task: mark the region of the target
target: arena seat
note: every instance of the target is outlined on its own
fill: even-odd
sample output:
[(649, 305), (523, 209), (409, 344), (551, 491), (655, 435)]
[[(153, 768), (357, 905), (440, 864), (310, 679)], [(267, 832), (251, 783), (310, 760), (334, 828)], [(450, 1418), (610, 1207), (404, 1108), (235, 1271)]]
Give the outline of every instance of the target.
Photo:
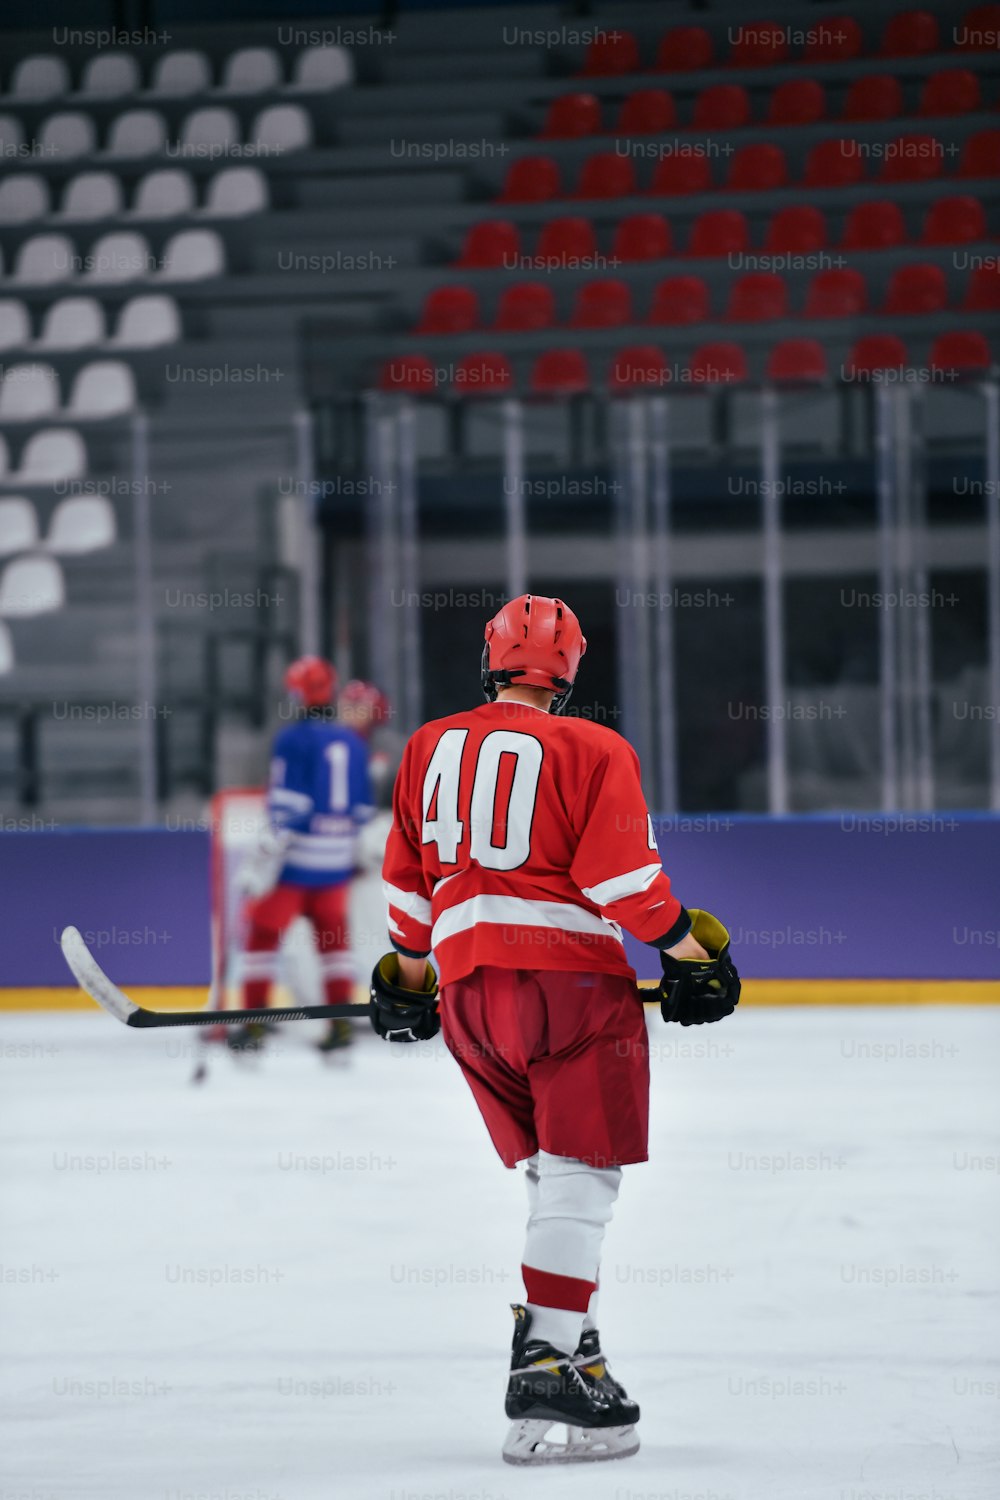
[(492, 351), (478, 351), (464, 356), (457, 362), (452, 387), (453, 392), (462, 394), (467, 398), (480, 398), (499, 397), (512, 393), (515, 383), (513, 370), (508, 359), (503, 353)]
[(661, 89), (635, 90), (624, 99), (615, 128), (621, 133), (636, 134), (658, 133), (674, 127), (677, 122), (676, 106), (672, 95)]
[(785, 81), (777, 86), (770, 95), (765, 119), (765, 123), (778, 126), (789, 126), (811, 124), (824, 119), (826, 112), (826, 99), (822, 84), (811, 78), (793, 78)]
[(424, 301), (421, 317), (414, 331), (419, 334), (453, 334), (471, 331), (480, 325), (478, 296), (474, 290), (466, 286), (447, 286), (434, 289), (428, 293)]
[(247, 141), (256, 150), (263, 153), (271, 152), (276, 153), (307, 148), (313, 143), (313, 133), (309, 114), (296, 104), (270, 106), (261, 111), (254, 119), (248, 132)]
[(180, 50), (170, 52), (159, 58), (154, 66), (149, 94), (177, 98), (182, 98), (209, 91), (212, 81), (210, 65), (205, 54), (194, 50)]
[(214, 106), (195, 110), (185, 117), (180, 130), (179, 143), (182, 151), (189, 151), (198, 154), (207, 149), (222, 151), (239, 143), (241, 135), (239, 119), (233, 110), (227, 107)]
[(709, 386), (743, 382), (748, 378), (748, 373), (745, 352), (740, 345), (727, 341), (713, 341), (699, 346), (690, 357), (689, 370), (691, 382), (696, 385)]
[(968, 195), (957, 195), (936, 200), (927, 211), (920, 236), (921, 243), (935, 245), (963, 243), (987, 238), (987, 228), (982, 205), (978, 199)]
[(49, 214), (50, 209), (49, 187), (46, 179), (37, 174), (25, 172), (9, 175), (0, 180), (0, 224), (26, 223)]
[(456, 266), (483, 269), (515, 265), (521, 254), (520, 233), (515, 223), (508, 220), (490, 220), (474, 224), (468, 229)]
[(782, 147), (769, 143), (746, 145), (738, 149), (729, 162), (725, 180), (727, 189), (734, 191), (773, 191), (786, 185), (788, 180), (787, 162)]
[(867, 306), (867, 291), (864, 277), (860, 271), (852, 268), (832, 268), (816, 272), (809, 283), (804, 311), (806, 317), (820, 319), (835, 319), (856, 317), (863, 313)]
[(71, 428), (54, 428), (31, 435), (22, 452), (19, 469), (9, 477), (21, 483), (39, 484), (81, 478), (87, 471), (87, 451), (81, 435)]
[(62, 111), (47, 118), (42, 125), (38, 137), (40, 152), (46, 158), (72, 159), (81, 156), (93, 154), (97, 148), (96, 130), (92, 119), (87, 115), (74, 111)]
[(12, 276), (12, 281), (27, 284), (52, 284), (69, 279), (73, 275), (74, 251), (72, 243), (66, 236), (58, 234), (42, 234), (29, 237), (19, 248)]
[(22, 300), (15, 298), (0, 299), (0, 352), (23, 347), (31, 341), (31, 326), (27, 306)]
[(638, 43), (633, 33), (617, 29), (611, 33), (600, 29), (588, 45), (581, 76), (597, 77), (620, 76), (638, 71), (640, 67), (640, 57)]
[(810, 149), (807, 155), (804, 175), (802, 180), (803, 186), (811, 188), (828, 188), (854, 185), (863, 180), (865, 174), (862, 159), (854, 148), (854, 141), (839, 139), (827, 139), (819, 142)]
[(981, 107), (980, 87), (978, 77), (968, 69), (948, 69), (937, 71), (928, 78), (923, 86), (920, 97), (919, 112), (922, 116), (959, 115), (977, 110)]
[(632, 306), (631, 291), (627, 283), (617, 278), (603, 278), (586, 283), (578, 289), (568, 326), (579, 328), (617, 327), (632, 322)]
[(9, 629), (4, 622), (0, 620), (0, 675), (5, 675), (13, 671), (16, 664), (13, 640)]
[(11, 81), (10, 94), (16, 98), (35, 101), (44, 101), (67, 94), (71, 91), (70, 73), (66, 64), (60, 57), (39, 54), (24, 58), (15, 66)]
[(149, 348), (176, 342), (182, 333), (179, 311), (173, 298), (161, 293), (129, 298), (120, 311), (115, 332), (109, 342), (111, 346), (125, 348)]
[(580, 199), (599, 199), (632, 196), (638, 192), (632, 160), (615, 152), (604, 152), (588, 157), (583, 164), (573, 196)]
[(906, 225), (901, 211), (897, 204), (887, 199), (863, 200), (853, 206), (848, 213), (840, 243), (843, 249), (881, 249), (903, 244), (907, 239)]
[(788, 28), (770, 20), (757, 20), (746, 23), (740, 22), (737, 27), (738, 35), (732, 45), (727, 61), (731, 67), (741, 68), (772, 67), (788, 59)]
[(669, 223), (661, 214), (646, 213), (628, 216), (617, 225), (613, 242), (612, 257), (624, 262), (638, 262), (668, 257), (671, 252), (671, 235)]
[(791, 338), (779, 342), (769, 352), (765, 369), (765, 378), (776, 383), (814, 382), (823, 381), (829, 376), (826, 353), (819, 340), (808, 338)]
[(148, 109), (134, 109), (116, 117), (112, 123), (104, 153), (105, 156), (133, 159), (163, 152), (167, 143), (167, 131), (165, 118), (159, 111)]
[(286, 87), (286, 92), (328, 92), (350, 85), (354, 80), (354, 67), (352, 55), (347, 48), (337, 45), (308, 47), (296, 59), (293, 81)]
[(730, 209), (708, 210), (696, 218), (691, 229), (687, 252), (690, 256), (698, 258), (719, 258), (748, 251), (750, 243), (750, 232), (746, 217), (740, 210)]
[(732, 283), (726, 314), (727, 321), (738, 322), (764, 322), (788, 317), (788, 294), (786, 284), (781, 276), (772, 272), (750, 272), (739, 277)]
[(1000, 312), (1000, 273), (994, 256), (993, 264), (974, 268), (970, 274), (962, 304), (963, 309), (969, 311)]
[(750, 96), (742, 84), (724, 83), (711, 86), (701, 91), (695, 99), (691, 128), (702, 131), (738, 129), (748, 124), (751, 118)]
[(898, 268), (890, 279), (882, 312), (888, 315), (908, 316), (929, 314), (940, 311), (946, 307), (948, 299), (946, 275), (939, 266), (927, 263), (919, 263)]
[(657, 163), (648, 193), (658, 196), (678, 196), (712, 191), (712, 175), (709, 160), (705, 154), (685, 153), (666, 156)]
[(683, 275), (666, 278), (659, 282), (654, 291), (648, 322), (655, 325), (687, 325), (706, 321), (709, 316), (709, 297), (708, 288), (702, 277)]
[(235, 217), (263, 211), (269, 206), (269, 194), (267, 180), (262, 171), (254, 166), (236, 166), (223, 169), (212, 178), (209, 184), (203, 212), (206, 216)]
[(985, 336), (977, 331), (954, 330), (938, 335), (933, 342), (929, 362), (931, 369), (938, 371), (953, 371), (960, 374), (973, 374), (990, 370), (992, 362), (989, 346)]
[(556, 321), (556, 307), (554, 293), (549, 285), (541, 282), (522, 282), (505, 288), (500, 297), (493, 326), (496, 330), (523, 332), (539, 330), (553, 326)]
[(881, 371), (901, 369), (907, 367), (909, 356), (903, 340), (896, 335), (875, 333), (864, 335), (855, 341), (847, 358), (846, 369), (852, 375), (865, 374), (869, 375)]
[(860, 56), (865, 48), (862, 30), (857, 20), (851, 16), (841, 14), (822, 18), (813, 23), (806, 35), (802, 56), (803, 61), (809, 63), (822, 63), (848, 61)]
[(662, 350), (654, 344), (638, 344), (624, 347), (616, 352), (609, 375), (609, 387), (618, 391), (648, 387), (661, 388), (668, 383), (670, 374), (668, 363)]
[(546, 201), (559, 195), (561, 188), (558, 164), (553, 158), (546, 156), (524, 156), (512, 162), (505, 175), (503, 187), (498, 202), (535, 202)]
[(965, 177), (997, 178), (1000, 174), (1000, 129), (987, 129), (977, 133), (966, 140), (962, 153), (959, 175)]
[(0, 555), (8, 556), (20, 552), (29, 551), (36, 547), (39, 539), (37, 514), (31, 502), (23, 496), (0, 497)]
[(0, 578), (0, 618), (26, 618), (54, 611), (63, 607), (65, 600), (65, 587), (61, 568), (54, 559), (43, 554), (31, 554), (15, 558), (6, 565)]
[(193, 180), (188, 172), (181, 169), (167, 168), (148, 173), (139, 182), (132, 208), (132, 214), (139, 218), (168, 218), (193, 212), (196, 206), (196, 194)]
[(133, 410), (138, 402), (132, 369), (121, 360), (101, 360), (87, 364), (77, 372), (71, 391), (67, 412), (76, 420), (97, 419), (123, 415)]
[(542, 225), (535, 256), (545, 264), (565, 264), (571, 261), (585, 262), (594, 260), (597, 255), (597, 242), (593, 226), (587, 218), (572, 216), (548, 220)]
[(103, 305), (94, 298), (83, 296), (63, 298), (50, 305), (46, 310), (42, 327), (36, 347), (41, 349), (64, 350), (85, 348), (102, 343), (105, 338), (105, 321)]
[(923, 10), (911, 10), (898, 13), (889, 18), (882, 35), (881, 54), (890, 57), (910, 57), (930, 54), (939, 50), (940, 37), (937, 19), (932, 12)]
[(120, 214), (123, 210), (122, 184), (118, 177), (108, 171), (87, 171), (80, 173), (68, 181), (63, 191), (58, 218), (75, 222), (90, 222)]
[(841, 115), (845, 121), (856, 122), (883, 120), (893, 120), (904, 114), (904, 103), (902, 85), (893, 74), (866, 74), (854, 79), (849, 86)]
[(378, 378), (378, 388), (387, 393), (419, 395), (433, 394), (435, 389), (435, 373), (431, 360), (423, 354), (406, 354), (386, 361), (381, 367)]
[(114, 510), (108, 499), (101, 495), (83, 495), (64, 498), (56, 507), (51, 518), (45, 542), (46, 550), (54, 555), (80, 555), (112, 545), (116, 539), (116, 527)]
[(714, 46), (711, 35), (704, 27), (679, 25), (671, 28), (664, 34), (659, 43), (655, 65), (657, 71), (672, 72), (700, 71), (711, 67), (714, 56)]
[(898, 138), (890, 144), (893, 149), (883, 160), (877, 179), (882, 182), (915, 182), (932, 180), (942, 174), (942, 144), (935, 137), (918, 134), (910, 134)]
[(225, 271), (225, 255), (222, 240), (213, 230), (185, 230), (173, 236), (164, 249), (159, 278), (173, 280), (195, 280), (221, 274)]
[(591, 382), (586, 358), (582, 351), (576, 348), (558, 348), (544, 351), (534, 361), (530, 376), (530, 391), (537, 396), (568, 396), (582, 393), (590, 389)]
[(93, 283), (111, 283), (126, 282), (144, 276), (148, 273), (153, 262), (149, 246), (144, 236), (130, 232), (116, 232), (104, 235), (93, 245), (88, 255), (88, 263), (82, 274), (82, 280)]
[(585, 137), (601, 131), (601, 105), (596, 96), (590, 93), (575, 93), (558, 97), (550, 102), (540, 134), (541, 138), (560, 139), (569, 139)]
[(81, 93), (100, 98), (120, 98), (137, 92), (141, 86), (141, 76), (137, 61), (131, 54), (119, 52), (92, 56), (84, 66), (80, 86)]
[(975, 6), (966, 12), (958, 31), (957, 49), (964, 51), (995, 51), (1000, 33), (1000, 4), (993, 3)]
[(252, 94), (280, 88), (283, 82), (281, 63), (278, 53), (270, 47), (248, 47), (236, 51), (226, 59), (218, 92), (229, 94)]
[(826, 221), (821, 211), (812, 205), (796, 204), (781, 209), (768, 221), (763, 249), (769, 254), (812, 254), (824, 248), (828, 242)]

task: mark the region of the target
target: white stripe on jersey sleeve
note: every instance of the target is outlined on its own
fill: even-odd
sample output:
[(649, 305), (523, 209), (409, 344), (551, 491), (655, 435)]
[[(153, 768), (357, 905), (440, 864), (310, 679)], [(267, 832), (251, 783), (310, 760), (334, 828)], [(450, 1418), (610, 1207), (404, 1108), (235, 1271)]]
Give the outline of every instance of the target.
[(600, 906), (607, 905), (622, 898), (640, 893), (649, 887), (661, 870), (661, 864), (657, 861), (601, 882), (593, 887), (583, 888), (583, 894)]
[(491, 923), (523, 928), (548, 927), (570, 932), (599, 934), (622, 942), (622, 931), (619, 925), (570, 903), (538, 901), (501, 895), (483, 895), (468, 899), (442, 912), (433, 925), (432, 940), (434, 946), (481, 923)]
[(383, 880), (383, 892), (388, 903), (416, 921), (425, 925), (430, 923), (432, 914), (431, 902), (416, 892), (406, 892)]

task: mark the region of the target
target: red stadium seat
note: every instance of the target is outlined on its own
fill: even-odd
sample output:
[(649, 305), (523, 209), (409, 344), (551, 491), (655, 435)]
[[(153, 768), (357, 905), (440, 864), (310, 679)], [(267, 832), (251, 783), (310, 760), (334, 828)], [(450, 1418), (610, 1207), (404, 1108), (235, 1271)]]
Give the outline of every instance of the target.
[(541, 138), (564, 139), (585, 137), (601, 131), (601, 106), (597, 97), (589, 93), (575, 93), (556, 98), (550, 103), (541, 134)]
[(940, 334), (933, 342), (930, 358), (931, 370), (954, 371), (959, 374), (974, 373), (988, 370), (992, 362), (988, 343), (984, 335), (977, 331), (955, 331)]
[(823, 87), (817, 80), (808, 78), (793, 78), (782, 83), (770, 94), (765, 123), (778, 126), (802, 125), (814, 123), (824, 118), (826, 110), (826, 101)]
[(855, 269), (831, 269), (816, 272), (809, 285), (804, 312), (805, 317), (822, 319), (854, 317), (864, 313), (867, 303), (867, 292), (863, 275)]
[(803, 185), (807, 187), (822, 188), (852, 185), (864, 179), (864, 163), (855, 148), (856, 143), (849, 139), (828, 139), (819, 142), (810, 150), (807, 156)]
[(705, 28), (698, 26), (675, 26), (665, 33), (659, 44), (655, 66), (657, 71), (676, 72), (698, 71), (710, 67), (713, 61), (714, 49), (711, 35)]
[(591, 77), (618, 76), (638, 71), (640, 67), (640, 57), (638, 43), (633, 33), (616, 29), (612, 31), (599, 31), (589, 45), (586, 54), (582, 75)]
[(578, 289), (569, 325), (578, 328), (598, 328), (622, 326), (632, 321), (631, 291), (627, 283), (616, 278), (606, 278), (587, 283)]
[(581, 263), (592, 262), (597, 254), (597, 242), (592, 224), (586, 219), (579, 217), (565, 217), (549, 220), (542, 225), (536, 255), (543, 265), (565, 265), (572, 262)]
[(785, 61), (788, 55), (788, 28), (770, 20), (760, 20), (736, 26), (737, 35), (727, 60), (730, 66), (742, 68), (765, 67), (773, 66)]
[(825, 247), (828, 242), (826, 223), (823, 214), (812, 205), (791, 205), (778, 211), (769, 222), (763, 247), (768, 253), (806, 255), (815, 253)]
[(853, 375), (874, 373), (880, 371), (902, 369), (908, 364), (908, 355), (906, 347), (900, 338), (892, 334), (868, 334), (858, 339), (853, 346), (847, 359), (847, 369)]
[(491, 351), (466, 354), (457, 362), (451, 390), (456, 394), (472, 398), (496, 397), (508, 394), (514, 387), (514, 374), (509, 361), (504, 354)]
[(883, 32), (881, 51), (883, 56), (896, 57), (918, 56), (936, 52), (939, 48), (940, 42), (938, 21), (932, 12), (921, 10), (911, 10), (898, 13), (890, 18)]
[(920, 237), (921, 243), (934, 245), (964, 243), (987, 238), (987, 229), (982, 205), (978, 199), (966, 195), (941, 198), (935, 201), (928, 210)]
[(966, 141), (961, 160), (960, 173), (961, 177), (972, 177), (995, 178), (1000, 176), (1000, 130), (990, 129), (978, 132)]
[(648, 323), (660, 325), (687, 325), (706, 321), (709, 315), (709, 297), (707, 285), (699, 276), (676, 276), (662, 280), (655, 289)]
[(887, 152), (878, 175), (878, 180), (882, 182), (907, 182), (928, 181), (940, 176), (942, 168), (942, 144), (934, 137), (917, 133), (899, 137), (893, 142), (887, 143)]
[(677, 117), (675, 103), (672, 95), (661, 89), (637, 90), (627, 96), (623, 102), (616, 127), (619, 132), (633, 134), (659, 133), (675, 126)]
[(863, 201), (854, 205), (847, 216), (841, 241), (842, 249), (881, 249), (905, 243), (907, 239), (906, 225), (898, 205), (890, 200), (881, 199)]
[(974, 268), (970, 275), (962, 305), (964, 310), (996, 312), (1000, 311), (1000, 270), (993, 256), (993, 264)]
[(658, 162), (649, 192), (658, 196), (677, 196), (712, 191), (712, 178), (709, 160), (705, 154), (693, 152), (679, 152), (667, 156)]
[(802, 58), (806, 63), (820, 63), (850, 60), (861, 55), (864, 49), (863, 34), (858, 21), (851, 16), (837, 15), (814, 22), (807, 32)]
[(689, 367), (689, 378), (693, 385), (712, 385), (734, 383), (746, 380), (748, 376), (745, 353), (741, 346), (726, 340), (702, 344), (692, 355)]
[(785, 154), (781, 147), (768, 143), (748, 145), (738, 149), (730, 161), (726, 177), (726, 188), (733, 191), (769, 191), (785, 186), (788, 180)]
[(433, 364), (427, 356), (419, 354), (409, 354), (395, 357), (382, 365), (377, 383), (383, 392), (423, 395), (433, 394), (435, 390), (435, 373)]
[(613, 152), (602, 152), (588, 158), (583, 164), (574, 196), (581, 199), (606, 199), (633, 195), (638, 192), (632, 159)]
[(584, 353), (575, 347), (548, 350), (539, 355), (535, 361), (531, 372), (530, 387), (533, 394), (548, 396), (564, 396), (582, 393), (590, 389), (590, 376)]
[(975, 74), (967, 69), (949, 69), (936, 72), (928, 78), (921, 92), (919, 112), (922, 116), (959, 115), (977, 110), (981, 105), (979, 80)]
[(479, 326), (479, 310), (477, 293), (467, 286), (447, 286), (432, 290), (425, 299), (419, 323), (414, 331), (421, 334), (451, 334), (467, 332)]
[(690, 128), (703, 131), (722, 129), (738, 129), (748, 124), (751, 117), (749, 94), (741, 84), (717, 84), (703, 90), (696, 98)]
[(517, 227), (513, 222), (505, 220), (493, 220), (478, 223), (471, 226), (467, 233), (461, 254), (456, 264), (461, 267), (474, 268), (499, 268), (505, 266), (515, 266), (521, 253), (520, 235)]
[(948, 299), (945, 274), (939, 266), (925, 263), (901, 267), (894, 272), (890, 280), (882, 312), (888, 315), (919, 315), (937, 312), (946, 307)]
[(845, 100), (842, 116), (844, 120), (855, 122), (896, 119), (904, 114), (904, 103), (902, 87), (898, 79), (890, 74), (868, 74), (857, 78), (850, 84)]
[(516, 332), (536, 331), (553, 326), (556, 320), (556, 309), (554, 293), (549, 285), (538, 282), (515, 283), (503, 291), (498, 305), (494, 328), (498, 330)]
[(816, 339), (804, 338), (794, 338), (782, 341), (775, 345), (769, 354), (766, 366), (766, 379), (775, 382), (813, 382), (826, 380), (828, 373), (826, 355), (822, 345)]
[(957, 29), (956, 45), (959, 50), (976, 52), (981, 51), (995, 52), (1000, 44), (1000, 3), (975, 6), (965, 13), (962, 23)]
[(609, 384), (613, 389), (622, 390), (645, 386), (661, 387), (669, 382), (670, 370), (663, 352), (657, 345), (645, 344), (628, 346), (619, 350), (615, 356), (610, 373)]
[(665, 218), (658, 214), (636, 214), (624, 218), (617, 227), (613, 244), (612, 257), (624, 262), (633, 262), (665, 258), (670, 255), (672, 246), (670, 227)]
[(560, 190), (559, 166), (553, 158), (545, 156), (526, 156), (512, 162), (507, 172), (499, 201), (510, 202), (533, 202), (546, 201), (557, 196)]
[(749, 227), (745, 216), (740, 210), (723, 209), (707, 211), (697, 218), (692, 227), (687, 254), (700, 258), (716, 258), (745, 252), (750, 246)]
[(788, 297), (786, 285), (782, 277), (772, 272), (751, 272), (740, 277), (732, 284), (726, 316), (728, 321), (741, 322), (765, 322), (788, 317)]

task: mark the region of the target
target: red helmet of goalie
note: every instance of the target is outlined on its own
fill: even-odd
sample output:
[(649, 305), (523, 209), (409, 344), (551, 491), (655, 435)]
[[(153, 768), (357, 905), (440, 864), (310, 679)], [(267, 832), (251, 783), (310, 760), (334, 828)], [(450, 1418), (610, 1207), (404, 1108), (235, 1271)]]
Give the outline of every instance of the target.
[(285, 673), (285, 687), (305, 708), (328, 706), (332, 701), (337, 682), (337, 674), (332, 664), (317, 656), (303, 656), (292, 663)]
[(507, 603), (487, 624), (482, 662), (482, 686), (488, 700), (493, 702), (500, 687), (521, 685), (545, 688), (555, 693), (551, 711), (558, 714), (568, 703), (580, 661), (586, 650), (586, 641), (575, 613), (561, 599), (525, 594)]

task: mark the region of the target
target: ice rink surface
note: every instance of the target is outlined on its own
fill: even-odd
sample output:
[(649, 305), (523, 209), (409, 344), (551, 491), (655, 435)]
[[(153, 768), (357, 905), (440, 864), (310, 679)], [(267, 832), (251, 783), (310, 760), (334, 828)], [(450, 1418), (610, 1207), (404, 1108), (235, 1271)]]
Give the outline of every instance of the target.
[(604, 1253), (602, 1324), (613, 1367), (643, 1406), (641, 1454), (623, 1462), (524, 1472), (501, 1463), (502, 1400), (525, 1212), (522, 1180), (498, 1164), (458, 1070), (438, 1044), (392, 1048), (364, 1034), (348, 1060), (325, 1065), (294, 1026), (252, 1067), (214, 1050), (210, 1081), (196, 1089), (188, 1081), (199, 1045), (194, 1032), (132, 1033), (95, 1014), (7, 1015), (2, 1019), (3, 1355), (0, 1500), (535, 1500), (996, 1500), (1000, 1495), (1000, 1305), (998, 1301), (1000, 1012), (986, 1008), (741, 1010), (723, 1026), (683, 1031), (652, 1018), (653, 1116), (650, 1164), (629, 1169)]

